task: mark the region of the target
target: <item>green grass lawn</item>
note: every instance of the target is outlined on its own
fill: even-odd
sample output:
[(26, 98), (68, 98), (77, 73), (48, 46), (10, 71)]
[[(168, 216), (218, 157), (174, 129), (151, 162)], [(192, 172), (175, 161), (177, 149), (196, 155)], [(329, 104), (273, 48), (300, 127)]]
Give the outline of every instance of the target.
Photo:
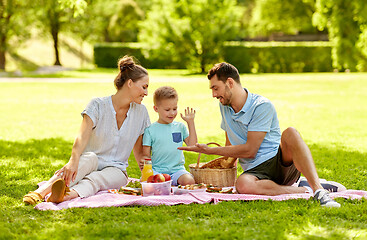
[[(322, 208), (314, 201), (300, 200), (283, 201), (223, 202), (216, 205), (210, 204), (149, 207), (140, 206), (132, 207), (85, 209), (74, 209), (41, 212), (23, 204), (21, 200), (23, 195), (36, 187), (37, 183), (48, 178), (68, 161), (73, 141), (81, 122), (80, 113), (92, 97), (114, 94), (113, 80), (116, 70), (85, 70), (48, 75), (43, 77), (67, 77), (51, 80), (47, 78), (0, 81), (0, 182), (0, 239), (123, 239), (138, 239), (142, 238), (161, 239), (238, 239), (367, 239), (367, 200), (357, 201), (336, 199), (343, 206), (338, 209)], [(367, 130), (366, 126), (367, 112), (367, 74), (360, 73), (346, 74), (320, 73), (301, 74), (276, 74), (242, 75), (242, 84), (252, 92), (266, 96), (275, 104), (282, 129), (291, 126), (296, 127), (309, 145), (321, 178), (341, 182), (349, 189), (367, 190)], [(148, 108), (152, 123), (158, 118), (152, 107), (152, 93), (159, 86), (170, 85), (176, 88), (179, 94), (179, 109), (183, 110), (187, 105), (197, 110), (196, 123), (199, 142), (215, 141), (224, 144), (224, 133), (220, 128), (220, 117), (217, 100), (212, 98), (205, 75), (191, 75), (185, 70), (150, 70), (149, 94), (143, 102)], [(135, 160), (131, 157), (128, 172), (130, 177), (141, 177)], [(187, 165), (196, 161), (197, 154), (185, 153)], [(204, 161), (212, 158), (205, 156)]]

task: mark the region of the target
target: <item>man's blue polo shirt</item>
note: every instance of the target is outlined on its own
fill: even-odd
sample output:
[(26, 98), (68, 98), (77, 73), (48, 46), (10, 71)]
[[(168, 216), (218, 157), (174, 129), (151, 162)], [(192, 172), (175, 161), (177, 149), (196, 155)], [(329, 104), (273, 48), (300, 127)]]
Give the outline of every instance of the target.
[(245, 144), (247, 140), (247, 135), (248, 131), (255, 131), (266, 132), (265, 138), (261, 144), (255, 159), (240, 158), (239, 162), (244, 171), (248, 170), (255, 167), (273, 157), (277, 154), (278, 149), (280, 142), (281, 134), (276, 111), (272, 103), (266, 98), (256, 94), (251, 93), (245, 88), (248, 94), (247, 99), (242, 109), (236, 114), (231, 106), (225, 106), (220, 103), (220, 110), (222, 117), (221, 128), (226, 131), (230, 142), (233, 145)]

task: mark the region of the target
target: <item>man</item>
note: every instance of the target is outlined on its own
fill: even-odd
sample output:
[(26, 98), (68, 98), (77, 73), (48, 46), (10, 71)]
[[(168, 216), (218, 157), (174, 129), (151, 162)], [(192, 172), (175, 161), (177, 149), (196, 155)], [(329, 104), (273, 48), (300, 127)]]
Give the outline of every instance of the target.
[[(267, 99), (259, 95), (251, 93), (247, 89), (242, 87), (238, 71), (233, 65), (223, 62), (215, 65), (209, 72), (207, 76), (210, 82), (210, 87), (213, 96), (219, 100), (222, 119), (221, 128), (226, 132), (226, 147), (209, 147), (205, 144), (197, 144), (193, 146), (178, 148), (184, 150), (239, 158), (239, 163), (245, 172), (237, 178), (236, 187), (237, 192), (249, 194), (272, 195), (309, 192), (314, 193), (314, 197), (322, 206), (333, 207), (340, 207), (340, 204), (331, 199), (328, 192), (320, 183), (311, 152), (295, 128), (288, 128), (281, 134), (276, 111), (272, 103)], [(308, 182), (303, 186), (292, 186), (299, 178), (301, 173), (305, 176)], [(336, 192), (345, 186), (328, 184)]]

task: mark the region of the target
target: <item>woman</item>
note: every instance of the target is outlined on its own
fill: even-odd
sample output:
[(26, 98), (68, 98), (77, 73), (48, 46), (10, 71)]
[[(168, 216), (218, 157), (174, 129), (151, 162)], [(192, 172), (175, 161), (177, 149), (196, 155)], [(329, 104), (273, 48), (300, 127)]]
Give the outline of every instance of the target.
[(148, 93), (148, 89), (149, 79), (147, 70), (141, 66), (136, 64), (131, 57), (125, 56), (118, 62), (119, 73), (114, 82), (117, 91), (114, 95), (106, 97), (92, 99), (83, 112), (81, 113), (83, 118), (79, 133), (73, 145), (71, 157), (68, 163), (55, 173), (55, 175), (46, 183), (33, 192), (26, 194), (23, 199), (24, 203), (34, 205), (43, 200), (45, 196), (51, 192), (51, 196), (46, 201), (57, 203), (79, 197), (83, 198), (93, 195), (99, 191), (114, 188), (118, 189), (122, 186), (126, 185), (128, 181), (126, 169), (128, 165), (128, 159), (132, 149), (140, 167), (139, 161), (142, 157), (142, 135), (146, 127), (150, 125), (150, 120), (146, 107), (140, 103)]

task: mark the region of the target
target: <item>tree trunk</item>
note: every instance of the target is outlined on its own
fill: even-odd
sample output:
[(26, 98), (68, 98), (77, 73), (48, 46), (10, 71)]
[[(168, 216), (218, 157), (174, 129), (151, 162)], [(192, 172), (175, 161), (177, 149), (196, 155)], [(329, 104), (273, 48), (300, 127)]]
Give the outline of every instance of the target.
[(5, 56), (5, 51), (1, 50), (0, 51), (0, 70), (6, 71), (5, 70), (6, 59)]
[(1, 1), (0, 6), (1, 11), (0, 14), (0, 21), (2, 25), (0, 28), (1, 33), (0, 36), (0, 70), (1, 70), (5, 71), (6, 61), (6, 57), (7, 45), (6, 47), (7, 41), (7, 37), (10, 21), (11, 18), (13, 14), (13, 10), (12, 1), (6, 2)]
[(6, 42), (6, 37), (4, 34), (2, 37), (1, 35), (0, 42), (0, 70), (1, 70), (5, 71), (6, 59), (5, 55), (6, 51), (6, 46), (5, 48)]
[(200, 57), (200, 61), (201, 73), (205, 73), (205, 60), (202, 54)]
[(59, 58), (58, 41), (58, 30), (52, 29), (52, 35), (54, 43), (55, 58), (55, 62), (54, 65), (56, 65), (61, 66), (60, 58)]
[[(60, 30), (61, 25), (60, 20), (60, 12), (57, 10), (56, 5), (52, 5), (50, 9), (48, 9), (48, 14), (50, 31), (53, 39), (54, 45), (55, 58), (55, 62), (54, 65), (58, 65), (61, 66), (61, 64), (59, 54), (58, 44), (59, 40), (58, 38)], [(57, 3), (55, 2), (51, 2), (55, 4)]]

